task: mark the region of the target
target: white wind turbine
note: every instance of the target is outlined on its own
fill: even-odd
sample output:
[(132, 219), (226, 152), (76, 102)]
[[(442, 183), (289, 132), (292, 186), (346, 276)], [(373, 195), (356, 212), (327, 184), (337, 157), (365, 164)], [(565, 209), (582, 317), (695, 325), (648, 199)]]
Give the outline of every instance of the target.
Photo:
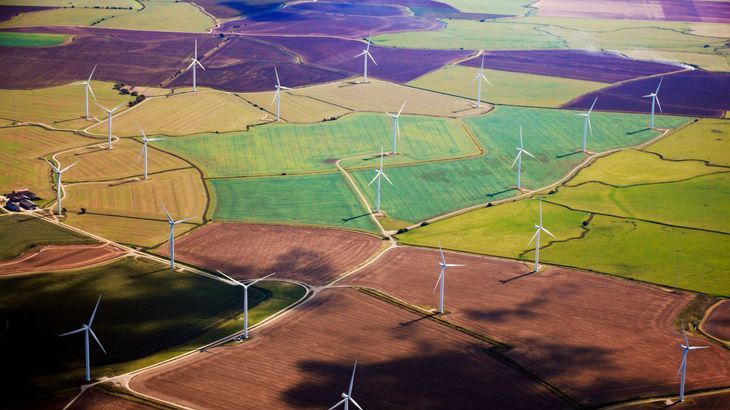
[(516, 148), (518, 152), (513, 163), (512, 163), (511, 167), (514, 167), (515, 163), (517, 164), (517, 184), (516, 186), (518, 190), (521, 189), (521, 169), (522, 155), (523, 153), (533, 158), (536, 158), (532, 154), (524, 150), (523, 141), (523, 135), (522, 128), (520, 125), (520, 146)]
[(539, 255), (540, 245), (541, 231), (543, 231), (554, 238), (556, 237), (543, 226), (542, 209), (542, 201), (540, 198), (539, 205), (539, 224), (534, 225), (535, 233), (530, 240), (527, 245), (529, 246), (532, 241), (535, 240), (535, 259), (534, 272), (539, 272)]
[(174, 254), (174, 242), (175, 238), (174, 233), (174, 228), (177, 224), (193, 219), (192, 217), (179, 220), (175, 221), (167, 210), (163, 205), (162, 207), (167, 217), (170, 228), (169, 235), (170, 260), (170, 269), (174, 270), (175, 265)]
[(377, 180), (376, 189), (376, 213), (380, 213), (381, 193), (381, 177), (383, 177), (392, 185), (393, 185), (391, 181), (383, 171), (383, 158), (384, 154), (383, 149), (381, 146), (380, 165), (380, 169), (376, 170), (376, 174), (374, 178), (370, 182), (368, 185), (370, 185)]
[(276, 121), (279, 122), (280, 120), (280, 98), (281, 90), (291, 90), (291, 88), (285, 87), (281, 85), (276, 66), (274, 67), (275, 71), (276, 83), (275, 87), (276, 91), (273, 99), (272, 100), (272, 104), (276, 101)]
[(584, 113), (577, 113), (576, 115), (584, 117), (583, 137), (582, 142), (582, 151), (587, 153), (587, 136), (589, 129), (592, 136), (593, 135), (591, 123), (590, 119), (590, 115), (597, 101), (598, 97), (596, 97), (593, 103), (588, 111)]
[(48, 161), (49, 164), (55, 173), (56, 177), (57, 204), (58, 210), (58, 215), (62, 215), (62, 174), (70, 168), (78, 163), (78, 161), (62, 169), (61, 169), (59, 161), (59, 165), (57, 168), (52, 162)]
[(435, 287), (432, 293), (435, 293), (437, 286), (440, 290), (439, 306), (438, 310), (439, 314), (443, 314), (444, 310), (443, 307), (444, 303), (445, 283), (445, 273), (447, 267), (461, 267), (466, 266), (461, 264), (448, 264), (446, 263), (444, 254), (441, 247), (440, 241), (438, 242), (441, 259), (439, 262), (440, 268), (440, 274)]
[(662, 76), (658, 85), (655, 92), (642, 96), (642, 98), (651, 98), (652, 102), (650, 120), (650, 129), (653, 129), (654, 127), (655, 105), (657, 105), (660, 111), (663, 112), (658, 97), (658, 93), (660, 88), (663, 81), (663, 76)]
[(91, 87), (91, 79), (97, 66), (96, 64), (93, 68), (91, 73), (87, 80), (85, 81), (74, 83), (74, 85), (85, 85), (85, 111), (84, 118), (90, 118), (89, 111), (89, 94), (90, 92), (96, 101), (96, 98)]
[(492, 84), (483, 73), (484, 59), (484, 55), (482, 55), (481, 65), (480, 70), (472, 81), (477, 81), (477, 98), (476, 107), (481, 107), (481, 96), (482, 80), (486, 81), (491, 87)]
[(235, 286), (239, 286), (243, 287), (244, 291), (244, 299), (243, 310), (244, 314), (243, 321), (244, 319), (243, 330), (243, 337), (248, 340), (248, 289), (258, 282), (266, 279), (270, 277), (276, 273), (273, 273), (255, 280), (246, 284), (235, 279), (231, 277), (219, 270), (216, 271), (222, 275), (230, 281)]
[(110, 110), (105, 107), (97, 103), (95, 104), (107, 112), (108, 116), (107, 124), (108, 126), (108, 149), (111, 150), (112, 148), (112, 121), (113, 117), (112, 114), (123, 105), (126, 103), (122, 103)]
[(689, 351), (692, 350), (707, 349), (709, 346), (691, 346), (686, 335), (685, 331), (683, 329), (682, 333), (684, 338), (685, 344), (679, 344), (683, 350), (682, 356), (682, 360), (677, 373), (678, 377), (681, 372), (680, 395), (679, 401), (684, 402), (685, 379), (686, 371), (687, 359)]
[(191, 60), (191, 64), (187, 67), (185, 71), (189, 70), (191, 67), (193, 70), (193, 92), (197, 92), (196, 75), (196, 65), (201, 67), (200, 68), (204, 70), (206, 69), (203, 66), (199, 61), (197, 57), (197, 39), (195, 39), (195, 43), (194, 56)]
[(349, 403), (352, 402), (352, 404), (360, 410), (363, 410), (361, 406), (352, 398), (352, 393), (354, 381), (355, 373), (357, 365), (357, 361), (355, 361), (351, 378), (347, 394), (343, 392), (341, 396), (343, 399), (330, 408), (329, 410), (332, 410), (342, 405), (343, 405), (344, 410), (349, 410)]
[(90, 333), (94, 339), (105, 354), (106, 354), (106, 351), (97, 337), (93, 331), (91, 327), (96, 313), (101, 299), (101, 295), (99, 295), (96, 305), (91, 315), (88, 323), (82, 325), (79, 329), (65, 333), (58, 336), (61, 337), (77, 333), (84, 332), (85, 340), (85, 380), (90, 381), (90, 358), (89, 337)]
[(392, 152), (394, 156), (397, 153), (396, 148), (397, 144), (396, 139), (400, 137), (399, 121), (399, 117), (401, 114), (405, 106), (407, 101), (405, 101), (397, 114), (387, 112), (387, 114), (393, 118), (393, 133)]
[(377, 65), (377, 63), (374, 59), (369, 50), (371, 43), (370, 38), (371, 40), (372, 33), (368, 38), (366, 48), (359, 54), (352, 58), (357, 58), (363, 55), (364, 61), (364, 83), (368, 83), (368, 58), (372, 60), (373, 63)]
[(139, 124), (137, 123), (139, 129), (143, 138), (143, 146), (140, 153), (140, 160), (143, 155), (144, 163), (144, 180), (148, 180), (148, 142), (152, 142), (164, 139), (165, 138), (147, 138), (145, 133)]

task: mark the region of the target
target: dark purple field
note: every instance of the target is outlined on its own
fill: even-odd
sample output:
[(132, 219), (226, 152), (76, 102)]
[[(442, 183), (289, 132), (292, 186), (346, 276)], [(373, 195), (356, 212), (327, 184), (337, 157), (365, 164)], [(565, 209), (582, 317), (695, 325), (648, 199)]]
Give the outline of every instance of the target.
[[(629, 59), (617, 54), (606, 52), (594, 52), (578, 50), (528, 50), (524, 51), (485, 51), (484, 66), (491, 69), (559, 77), (611, 83), (646, 76), (681, 70), (678, 66), (654, 62)], [(466, 66), (479, 67), (481, 63), (481, 56), (460, 63)]]
[[(468, 56), (472, 51), (446, 50), (432, 50), (400, 49), (372, 46), (370, 51), (378, 65), (370, 63), (368, 69), (371, 76), (386, 80), (402, 83), (407, 82), (456, 60)], [(263, 37), (256, 37), (262, 40), (279, 45), (299, 55), (305, 63), (312, 64), (325, 68), (344, 71), (357, 75), (362, 75), (363, 63), (362, 57), (353, 58), (366, 47), (365, 42), (333, 38), (323, 38)]]
[[(399, 15), (391, 16), (365, 15), (351, 15), (302, 10), (298, 7), (292, 6), (253, 17), (224, 23), (215, 32), (261, 35), (279, 35), (334, 36), (356, 38), (364, 37), (371, 33), (375, 34), (392, 32), (436, 30), (443, 28), (442, 23), (434, 19)], [(379, 6), (385, 9), (400, 10), (396, 8)], [(368, 7), (361, 5), (360, 9)]]
[(706, 0), (592, 0), (588, 2), (584, 0), (540, 0), (538, 16), (554, 16), (582, 18), (622, 19), (645, 20), (682, 21), (697, 22), (726, 23), (730, 22), (730, 7), (727, 2)]
[(368, 4), (368, 2), (362, 0), (357, 2), (331, 2), (319, 1), (311, 3), (301, 3), (292, 5), (280, 10), (261, 16), (253, 16), (249, 19), (257, 20), (262, 17), (269, 19), (273, 18), (268, 14), (280, 13), (284, 11), (293, 12), (314, 12), (336, 14), (358, 16), (402, 16), (407, 14), (404, 8), (388, 4)]
[(0, 6), (0, 21), (8, 20), (20, 13), (24, 13), (37, 11), (48, 10), (52, 9), (52, 7), (23, 6)]
[(259, 13), (269, 11), (278, 8), (288, 0), (272, 0), (267, 4), (248, 4), (252, 2), (245, 0), (190, 0), (190, 1), (203, 8), (209, 13), (218, 18), (231, 18)]
[[(730, 109), (730, 73), (713, 73), (700, 70), (693, 70), (665, 76), (659, 94), (659, 100), (665, 114), (671, 114), (721, 118), (725, 112)], [(579, 109), (588, 109), (595, 97), (599, 98), (600, 110), (645, 113), (650, 112), (651, 98), (642, 98), (641, 96), (654, 92), (659, 82), (659, 77), (635, 80), (602, 89), (585, 95), (564, 105), (564, 108)]]

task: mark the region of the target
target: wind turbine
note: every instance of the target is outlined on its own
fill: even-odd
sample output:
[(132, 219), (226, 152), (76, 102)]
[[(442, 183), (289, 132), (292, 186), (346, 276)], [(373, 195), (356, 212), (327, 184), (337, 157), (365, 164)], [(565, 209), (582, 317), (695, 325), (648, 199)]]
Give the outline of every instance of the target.
[(248, 339), (248, 289), (258, 282), (266, 279), (270, 277), (276, 273), (273, 273), (255, 280), (247, 284), (245, 284), (231, 277), (219, 270), (216, 271), (222, 275), (226, 278), (230, 280), (234, 286), (239, 286), (243, 287), (244, 291), (244, 303), (243, 308), (244, 314), (243, 335), (245, 339)]
[(175, 238), (174, 233), (174, 226), (180, 223), (193, 219), (192, 217), (179, 220), (175, 221), (167, 210), (163, 205), (162, 207), (168, 219), (168, 222), (170, 226), (169, 238), (170, 250), (170, 269), (174, 270), (175, 265), (174, 254), (174, 242)]
[(521, 188), (521, 169), (522, 155), (523, 153), (533, 158), (536, 158), (532, 154), (524, 150), (523, 141), (523, 135), (522, 128), (520, 125), (520, 146), (516, 148), (518, 152), (513, 163), (512, 163), (511, 167), (514, 167), (515, 163), (517, 164), (517, 189), (520, 190)]
[(107, 112), (108, 116), (108, 149), (111, 150), (112, 148), (112, 114), (125, 103), (120, 104), (117, 106), (110, 110), (105, 107), (97, 103), (95, 104)]
[(190, 69), (192, 66), (193, 72), (193, 92), (197, 92), (196, 81), (196, 65), (201, 67), (200, 68), (204, 70), (206, 70), (205, 69), (199, 61), (197, 57), (197, 39), (195, 39), (195, 46), (194, 57), (190, 60), (192, 60), (190, 65), (186, 68), (186, 71)]
[(279, 122), (280, 120), (280, 94), (281, 90), (291, 90), (291, 88), (285, 87), (281, 85), (276, 66), (275, 65), (275, 69), (276, 83), (275, 88), (276, 90), (274, 98), (272, 100), (272, 104), (276, 101), (276, 121)]
[(351, 378), (349, 386), (347, 393), (342, 392), (341, 397), (344, 398), (329, 409), (332, 410), (342, 405), (343, 405), (344, 410), (349, 410), (349, 403), (352, 402), (352, 404), (360, 410), (363, 410), (361, 406), (352, 398), (352, 393), (354, 381), (355, 373), (357, 365), (357, 361), (355, 361)]
[(642, 96), (642, 98), (652, 98), (651, 114), (650, 119), (650, 129), (653, 129), (654, 127), (655, 103), (659, 107), (659, 111), (663, 113), (658, 97), (658, 93), (661, 86), (663, 80), (663, 76), (662, 76), (658, 85), (655, 92)]
[(392, 185), (393, 185), (391, 181), (383, 171), (383, 158), (384, 154), (383, 149), (381, 146), (380, 165), (380, 169), (376, 170), (376, 174), (374, 178), (370, 182), (368, 185), (370, 185), (377, 180), (376, 189), (376, 213), (380, 212), (381, 185), (381, 177), (383, 177)]
[(598, 97), (596, 97), (593, 103), (588, 111), (584, 113), (579, 113), (575, 115), (584, 117), (583, 137), (582, 144), (582, 151), (587, 153), (587, 134), (590, 129), (591, 136), (593, 135), (592, 128), (590, 120), (590, 115), (597, 101)]
[(466, 265), (458, 264), (447, 264), (445, 260), (444, 254), (441, 247), (440, 240), (439, 242), (439, 248), (441, 259), (439, 263), (440, 267), (440, 274), (435, 287), (432, 293), (435, 293), (437, 286), (440, 290), (439, 309), (439, 314), (443, 314), (444, 311), (443, 306), (444, 302), (445, 280), (445, 272), (447, 267), (462, 267)]
[(137, 125), (142, 135), (143, 139), (143, 145), (142, 149), (140, 153), (140, 159), (143, 155), (144, 159), (144, 180), (148, 180), (148, 142), (152, 142), (164, 139), (165, 138), (147, 138), (145, 133), (139, 124), (137, 122)]
[(542, 209), (542, 201), (540, 198), (539, 205), (539, 224), (534, 225), (535, 233), (530, 240), (527, 245), (529, 246), (532, 241), (535, 240), (535, 259), (534, 272), (539, 272), (539, 255), (540, 245), (541, 231), (543, 231), (554, 238), (556, 237), (543, 226)]
[(96, 64), (93, 68), (91, 73), (87, 80), (85, 81), (74, 83), (74, 85), (85, 85), (85, 113), (84, 118), (90, 118), (89, 111), (89, 91), (96, 101), (95, 93), (94, 95), (90, 82), (93, 75), (97, 66)]
[(96, 305), (91, 315), (88, 323), (83, 325), (78, 329), (59, 335), (61, 337), (77, 333), (84, 332), (85, 342), (85, 380), (90, 382), (90, 363), (89, 334), (91, 334), (99, 346), (105, 354), (107, 353), (99, 340), (93, 331), (91, 327), (96, 313), (101, 299), (101, 295), (99, 295)]
[(374, 59), (369, 50), (371, 43), (371, 39), (372, 33), (368, 38), (366, 48), (359, 54), (352, 58), (357, 58), (363, 55), (364, 61), (364, 83), (368, 83), (368, 58), (370, 58), (373, 63), (377, 65), (377, 63)]
[(477, 98), (476, 107), (481, 107), (481, 97), (482, 79), (487, 82), (491, 87), (491, 83), (483, 73), (484, 59), (484, 55), (482, 55), (481, 65), (480, 70), (472, 81), (477, 81)]
[(405, 106), (407, 101), (405, 101), (397, 114), (387, 112), (387, 114), (393, 118), (393, 140), (392, 145), (393, 149), (392, 151), (393, 155), (396, 155), (396, 144), (397, 146), (396, 138), (400, 136), (399, 121), (399, 117)]
[(58, 215), (62, 215), (62, 181), (61, 183), (63, 173), (73, 166), (78, 163), (78, 161), (62, 169), (61, 169), (59, 161), (59, 165), (57, 168), (52, 162), (48, 161), (49, 164), (55, 173), (56, 177), (57, 202), (58, 208)]
[(683, 329), (682, 333), (684, 338), (685, 344), (679, 344), (683, 350), (682, 356), (682, 360), (677, 373), (678, 377), (681, 372), (680, 395), (679, 402), (684, 402), (685, 378), (686, 372), (687, 358), (689, 351), (692, 350), (707, 349), (709, 346), (691, 346), (686, 335), (686, 333)]

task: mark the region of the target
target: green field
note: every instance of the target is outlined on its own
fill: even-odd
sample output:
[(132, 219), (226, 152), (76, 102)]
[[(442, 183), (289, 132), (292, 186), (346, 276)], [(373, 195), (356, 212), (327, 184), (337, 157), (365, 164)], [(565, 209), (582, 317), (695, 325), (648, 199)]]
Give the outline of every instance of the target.
[[(727, 168), (708, 166), (697, 160), (662, 160), (654, 154), (630, 150), (617, 153), (600, 159), (559, 188), (555, 194), (546, 196), (545, 211), (545, 226), (558, 237), (540, 253), (545, 261), (719, 295), (730, 295), (730, 280), (727, 275), (726, 249), (730, 246), (730, 226), (726, 217), (730, 210), (728, 196), (730, 181)], [(537, 220), (536, 201), (523, 200), (467, 213), (414, 230), (399, 236), (404, 243), (434, 246), (439, 238), (448, 248), (529, 260), (533, 253), (526, 245), (532, 230), (531, 225)], [(687, 156), (706, 157), (701, 148), (724, 152), (728, 143), (694, 144), (694, 139), (708, 142), (714, 128), (700, 121), (646, 148), (649, 152), (660, 146), (678, 152), (684, 143)], [(675, 274), (675, 263), (680, 267)]]
[[(484, 70), (485, 74), (490, 81), (492, 85), (484, 83), (482, 89), (482, 101), (487, 101), (491, 103), (540, 107), (557, 107), (581, 95), (607, 86), (609, 84), (602, 83), (503, 71), (491, 70)], [(476, 83), (472, 81), (478, 69), (459, 65), (450, 65), (411, 81), (408, 85), (421, 88), (469, 98), (476, 99)]]
[(442, 2), (450, 5), (463, 12), (496, 14), (515, 15), (523, 15), (528, 13), (532, 10), (528, 5), (535, 2), (535, 0), (444, 0)]
[(61, 44), (67, 40), (70, 36), (59, 34), (24, 33), (16, 32), (0, 32), (0, 46), (19, 47), (43, 47)]
[[(109, 376), (126, 372), (170, 357), (241, 330), (240, 312), (242, 299), (240, 288), (192, 273), (168, 271), (165, 266), (143, 259), (128, 258), (106, 265), (81, 271), (0, 278), (0, 285), (5, 290), (0, 298), (0, 319), (10, 325), (2, 327), (2, 350), (4, 371), (13, 373), (12, 383), (2, 385), (2, 402), (27, 401), (39, 395), (57, 392), (64, 389), (76, 389), (83, 376), (83, 334), (59, 338), (58, 334), (75, 329), (88, 320), (100, 293), (103, 297), (92, 327), (107, 351), (106, 356), (95, 344), (91, 347), (92, 377)], [(249, 292), (249, 303), (255, 307), (250, 313), (251, 322), (255, 323), (303, 297), (304, 289), (294, 284), (269, 282)]]
[(646, 150), (662, 155), (664, 158), (677, 160), (688, 159), (707, 161), (711, 164), (725, 166), (730, 166), (730, 129), (730, 122), (714, 119), (701, 119), (690, 127), (685, 128), (668, 138), (658, 142)]
[(377, 230), (369, 215), (359, 202), (356, 195), (347, 184), (345, 178), (339, 172), (319, 175), (228, 179), (213, 179), (208, 181), (213, 190), (215, 199), (212, 216), (213, 220), (293, 223), (332, 226), (373, 232)]
[(0, 260), (9, 259), (19, 255), (35, 246), (55, 244), (79, 244), (96, 243), (95, 240), (71, 231), (36, 217), (19, 215), (4, 215), (0, 217)]
[[(484, 156), (472, 159), (387, 168), (386, 172), (395, 185), (391, 193), (383, 196), (383, 208), (388, 217), (412, 223), (470, 206), (516, 195), (515, 184), (516, 170), (510, 168), (519, 142), (519, 126), (523, 126), (526, 150), (534, 155), (536, 159), (525, 157), (522, 166), (522, 187), (530, 189), (541, 188), (559, 179), (584, 160), (585, 156), (576, 152), (580, 145), (582, 133), (580, 117), (575, 116), (573, 111), (499, 106), (488, 115), (468, 119), (464, 121), (487, 151)], [(589, 141), (588, 149), (598, 152), (637, 144), (650, 140), (660, 134), (656, 131), (646, 129), (646, 115), (594, 112), (592, 116), (594, 135)], [(374, 202), (375, 191), (367, 185), (373, 171), (357, 171), (353, 174), (363, 193)], [(661, 116), (660, 127), (675, 128), (690, 120), (685, 118)]]
[[(361, 155), (378, 153), (383, 146), (386, 151), (391, 147), (392, 131), (391, 119), (384, 114), (363, 113), (346, 116), (337, 120), (308, 125), (270, 124), (254, 128), (248, 132), (221, 134), (204, 134), (163, 140), (156, 143), (159, 148), (181, 156), (200, 167), (207, 177), (224, 177), (262, 175), (278, 175), (282, 173), (300, 173), (316, 171), (335, 171), (337, 159)], [(459, 120), (403, 115), (400, 120), (401, 138), (398, 151), (402, 153), (395, 158), (387, 158), (386, 163), (400, 163), (478, 154), (478, 149), (463, 129)]]

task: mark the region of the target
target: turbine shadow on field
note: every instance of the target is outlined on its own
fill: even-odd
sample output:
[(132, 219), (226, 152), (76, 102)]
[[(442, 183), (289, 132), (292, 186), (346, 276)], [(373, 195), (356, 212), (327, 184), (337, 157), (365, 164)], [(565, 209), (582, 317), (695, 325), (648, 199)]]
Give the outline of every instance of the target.
[(356, 216), (340, 219), (344, 222), (348, 222), (359, 218), (366, 217), (370, 215), (370, 213), (364, 213)]
[(568, 157), (573, 155), (580, 154), (584, 151), (581, 150), (576, 150), (563, 154), (556, 155), (555, 158), (560, 159)]
[(648, 128), (644, 128), (634, 131), (626, 132), (626, 135), (632, 135), (637, 134), (643, 132), (650, 131), (651, 129), (647, 127)]
[(485, 194), (485, 196), (491, 198), (507, 193), (511, 191), (516, 190), (516, 188), (508, 188), (501, 191), (490, 193)]

